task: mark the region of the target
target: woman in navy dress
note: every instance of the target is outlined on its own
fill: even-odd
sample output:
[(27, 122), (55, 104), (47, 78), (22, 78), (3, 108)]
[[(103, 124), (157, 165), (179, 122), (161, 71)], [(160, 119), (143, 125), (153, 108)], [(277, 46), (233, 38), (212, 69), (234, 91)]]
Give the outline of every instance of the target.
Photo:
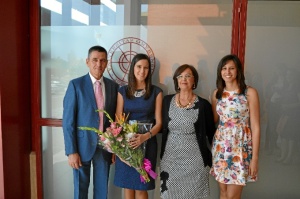
[[(148, 56), (144, 54), (137, 54), (132, 60), (128, 76), (128, 85), (121, 87), (118, 94), (116, 115), (118, 115), (122, 113), (129, 114), (128, 120), (146, 121), (153, 123), (152, 129), (143, 134), (137, 134), (129, 141), (132, 148), (137, 148), (146, 141), (145, 158), (150, 159), (152, 166), (152, 170), (155, 172), (157, 152), (157, 141), (155, 135), (161, 130), (162, 124), (162, 90), (158, 87), (151, 84), (151, 75), (150, 60)], [(129, 166), (117, 157), (116, 160), (114, 185), (124, 188), (124, 199), (147, 199), (148, 195), (147, 190), (151, 190), (155, 189), (155, 181), (150, 176), (150, 182), (146, 183), (141, 182), (139, 173), (137, 172), (135, 168)]]

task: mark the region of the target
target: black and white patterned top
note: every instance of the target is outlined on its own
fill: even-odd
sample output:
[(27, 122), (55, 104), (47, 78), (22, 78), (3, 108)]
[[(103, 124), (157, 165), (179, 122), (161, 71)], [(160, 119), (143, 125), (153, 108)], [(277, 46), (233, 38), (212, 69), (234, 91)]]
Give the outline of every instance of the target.
[[(175, 95), (170, 102), (169, 115), (170, 120), (168, 124), (169, 133), (164, 154), (161, 161), (161, 198), (166, 199), (181, 199), (185, 198), (194, 199), (203, 198), (209, 196), (209, 187), (208, 168), (205, 167), (204, 164), (197, 141), (194, 125), (198, 119), (199, 109), (195, 108), (195, 104), (189, 108), (180, 108), (176, 106), (175, 101)], [(198, 98), (196, 98), (194, 103), (198, 102)]]

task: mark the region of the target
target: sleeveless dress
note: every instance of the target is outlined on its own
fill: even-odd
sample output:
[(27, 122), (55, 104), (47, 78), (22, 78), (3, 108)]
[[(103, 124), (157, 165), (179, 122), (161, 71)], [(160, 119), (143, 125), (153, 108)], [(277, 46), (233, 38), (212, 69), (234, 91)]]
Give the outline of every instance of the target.
[[(145, 101), (144, 96), (138, 97), (134, 97), (134, 99), (128, 99), (126, 96), (126, 90), (128, 86), (127, 85), (119, 88), (119, 93), (123, 96), (124, 104), (124, 110), (123, 110), (126, 115), (130, 112), (128, 120), (148, 121), (154, 123), (155, 121), (155, 104), (157, 95), (163, 91), (158, 87), (153, 85), (151, 89), (152, 89), (151, 96)], [(137, 172), (135, 168), (131, 167), (124, 163), (117, 157), (115, 164), (115, 173), (114, 184), (119, 187), (136, 190), (151, 190), (155, 188), (155, 180), (150, 177), (150, 182), (146, 183), (141, 182), (139, 173)], [(147, 140), (146, 148), (145, 153), (145, 157), (151, 161), (152, 166), (152, 170), (155, 171), (156, 166), (157, 150), (157, 140), (155, 136), (151, 137), (153, 138)]]
[[(195, 104), (189, 108), (180, 108), (175, 105), (175, 95), (171, 101), (169, 112), (170, 121), (168, 125), (169, 133), (164, 154), (161, 163), (161, 175), (167, 175), (165, 180), (161, 180), (161, 199), (195, 199), (207, 197), (209, 194), (209, 187), (208, 168), (205, 168), (197, 140), (194, 125), (198, 119), (199, 109), (194, 108)], [(198, 98), (196, 98), (194, 103), (198, 102)]]
[(213, 164), (210, 173), (219, 182), (225, 184), (246, 185), (246, 182), (257, 181), (257, 176), (249, 176), (248, 174), (250, 162), (252, 158), (252, 136), (249, 121), (249, 108), (246, 95), (237, 93), (234, 91), (228, 91), (224, 90), (222, 97), (217, 103), (216, 110), (219, 116), (220, 121), (215, 135), (213, 141), (212, 153), (213, 157)]

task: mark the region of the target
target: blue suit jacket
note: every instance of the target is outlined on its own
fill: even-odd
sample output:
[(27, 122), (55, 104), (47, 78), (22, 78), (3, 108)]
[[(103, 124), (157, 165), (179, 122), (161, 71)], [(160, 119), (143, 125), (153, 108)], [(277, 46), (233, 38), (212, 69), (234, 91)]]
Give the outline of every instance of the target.
[[(97, 108), (92, 81), (88, 73), (87, 75), (71, 80), (68, 87), (64, 98), (63, 105), (63, 129), (66, 155), (74, 153), (79, 153), (82, 161), (87, 161), (91, 160), (96, 150), (97, 145), (98, 141), (98, 135), (91, 131), (87, 131), (79, 130), (78, 127), (84, 127), (82, 126), (99, 128), (99, 121), (100, 121), (98, 112), (96, 112)], [(116, 108), (117, 98), (118, 84), (107, 78), (103, 77), (104, 82), (105, 86), (105, 109), (110, 115), (114, 119)], [(102, 150), (103, 155), (105, 160), (109, 162), (111, 161), (111, 153), (104, 150)], [(104, 130), (110, 125), (108, 118), (104, 117)]]

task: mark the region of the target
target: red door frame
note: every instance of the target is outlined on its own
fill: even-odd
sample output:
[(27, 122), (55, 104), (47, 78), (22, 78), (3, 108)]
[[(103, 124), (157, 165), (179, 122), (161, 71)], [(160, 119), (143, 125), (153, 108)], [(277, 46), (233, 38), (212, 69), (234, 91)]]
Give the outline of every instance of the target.
[(246, 32), (247, 9), (248, 0), (234, 0), (233, 9), (232, 30), (231, 54), (235, 54), (240, 58), (241, 62), (244, 67), (245, 53)]
[[(41, 118), (41, 105), (40, 68), (40, 57), (41, 59), (40, 50), (40, 0), (31, 0), (30, 3), (30, 53), (31, 79), (31, 84), (32, 92), (31, 96), (32, 112), (32, 151), (35, 151), (36, 155), (36, 172), (37, 182), (37, 198), (42, 199), (43, 197), (43, 186), (42, 169), (41, 136), (41, 126), (62, 127), (62, 121), (57, 119), (45, 118)], [(231, 49), (231, 53), (238, 55), (241, 60), (242, 64), (244, 64), (245, 49), (246, 29), (246, 22), (247, 6), (248, 0), (234, 0), (233, 3), (232, 35)]]
[(3, 150), (2, 141), (3, 143), (2, 134), (2, 119), (1, 114), (2, 116), (1, 107), (1, 88), (0, 90), (0, 198), (5, 198), (5, 196), (4, 191), (5, 193), (4, 186), (4, 176), (3, 159)]
[(31, 97), (32, 119), (32, 149), (36, 154), (36, 171), (37, 193), (37, 198), (42, 199), (43, 197), (43, 188), (42, 167), (43, 169), (42, 160), (42, 155), (41, 150), (42, 146), (41, 139), (41, 127), (43, 126), (62, 127), (62, 121), (57, 119), (45, 118), (41, 118), (41, 86), (40, 84), (41, 80), (40, 76), (41, 72), (40, 67), (40, 61), (41, 57), (40, 52), (40, 0), (30, 0), (30, 36), (31, 34), (30, 43), (30, 59), (31, 81), (31, 86), (32, 92)]

